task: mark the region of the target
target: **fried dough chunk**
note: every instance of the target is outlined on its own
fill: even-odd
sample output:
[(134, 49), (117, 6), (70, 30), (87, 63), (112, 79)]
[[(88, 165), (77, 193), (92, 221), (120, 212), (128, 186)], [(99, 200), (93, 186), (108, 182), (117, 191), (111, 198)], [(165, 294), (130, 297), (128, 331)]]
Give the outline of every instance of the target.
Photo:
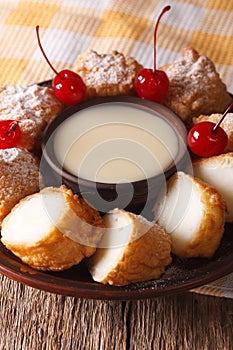
[(22, 135), (20, 142), (18, 146), (26, 149), (30, 151), (35, 151), (37, 152), (40, 147), (40, 143), (43, 131), (48, 123), (65, 107), (62, 104), (55, 96), (52, 89), (48, 87), (44, 87), (35, 84), (27, 87), (19, 86), (12, 86), (8, 85), (4, 86), (0, 86), (0, 120), (17, 120), (21, 129)]
[(19, 201), (26, 196), (39, 191), (40, 185), (39, 162), (37, 158), (29, 152), (23, 149), (17, 148), (11, 148), (7, 149), (1, 149), (0, 152), (0, 225), (4, 218)]
[(169, 179), (166, 193), (158, 201), (155, 206), (154, 211), (157, 222), (163, 227), (170, 236), (172, 241), (172, 252), (176, 255), (181, 258), (202, 257), (211, 258), (214, 254), (220, 243), (224, 232), (225, 214), (226, 206), (225, 202), (216, 189), (198, 179), (183, 172), (177, 172)]
[(121, 286), (134, 282), (143, 281), (158, 278), (165, 270), (166, 266), (170, 264), (172, 260), (170, 253), (171, 251), (171, 244), (169, 236), (165, 232), (163, 228), (156, 224), (152, 224), (141, 216), (133, 214), (121, 209), (115, 209), (104, 215), (104, 222), (106, 227), (106, 231), (103, 235), (102, 239), (96, 252), (88, 261), (89, 269), (94, 280), (101, 283), (106, 284)]
[(226, 222), (233, 222), (233, 152), (229, 152), (220, 155), (207, 158), (199, 158), (193, 161), (193, 171), (195, 176), (205, 182), (214, 187), (222, 196), (225, 201), (227, 206), (226, 215)]
[(39, 192), (25, 198), (18, 203), (7, 217), (3, 220), (2, 227), (2, 243), (25, 263), (36, 269), (42, 270), (61, 271), (79, 263), (83, 258), (91, 256), (96, 250), (96, 246), (102, 234), (102, 220), (98, 212), (83, 201), (79, 199), (77, 195), (73, 195), (72, 191), (63, 186), (59, 188), (47, 187)]
[(227, 91), (226, 86), (222, 81), (217, 71), (213, 62), (205, 56), (201, 55), (195, 50), (192, 48), (185, 48), (183, 51), (183, 56), (178, 60), (170, 64), (165, 65), (159, 69), (166, 72), (170, 82), (168, 93), (166, 97), (162, 103), (175, 112), (185, 123), (189, 128), (192, 123), (193, 117), (197, 117), (202, 114), (222, 113), (225, 109), (232, 101), (230, 96)]
[(134, 82), (135, 76), (142, 67), (133, 57), (126, 57), (121, 53), (117, 51), (113, 51), (107, 54), (98, 54), (96, 51), (92, 50), (77, 57), (77, 60), (75, 70), (83, 79), (87, 87), (86, 97), (90, 98), (98, 96), (105, 96), (128, 95), (135, 95)]

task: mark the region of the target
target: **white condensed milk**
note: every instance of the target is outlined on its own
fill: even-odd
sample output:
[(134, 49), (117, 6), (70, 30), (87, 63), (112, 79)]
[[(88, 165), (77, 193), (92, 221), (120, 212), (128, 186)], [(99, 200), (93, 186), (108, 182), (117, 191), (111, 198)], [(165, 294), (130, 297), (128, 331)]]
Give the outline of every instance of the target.
[(54, 139), (54, 150), (56, 158), (66, 171), (81, 178), (88, 180), (106, 183), (119, 183), (139, 181), (156, 175), (164, 171), (173, 161), (178, 151), (178, 139), (176, 133), (169, 124), (158, 115), (142, 109), (123, 103), (112, 102), (95, 105), (77, 112), (62, 122), (56, 131)]

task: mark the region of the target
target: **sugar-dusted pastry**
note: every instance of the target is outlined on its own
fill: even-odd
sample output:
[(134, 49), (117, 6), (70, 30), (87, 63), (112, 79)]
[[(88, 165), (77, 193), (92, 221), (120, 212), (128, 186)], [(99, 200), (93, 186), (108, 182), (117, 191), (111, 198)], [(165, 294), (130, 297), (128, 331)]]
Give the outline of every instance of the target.
[(98, 212), (94, 209), (88, 206), (84, 201), (79, 199), (77, 195), (73, 195), (72, 191), (63, 186), (58, 188), (47, 187), (39, 192), (22, 199), (14, 208), (8, 216), (3, 220), (2, 227), (2, 243), (25, 263), (36, 269), (58, 271), (66, 269), (80, 262), (84, 257), (88, 257), (94, 253), (96, 249), (96, 245), (100, 238), (102, 233), (102, 220)]
[(133, 57), (126, 57), (121, 53), (117, 51), (112, 51), (111, 53), (103, 54), (98, 54), (96, 51), (92, 50), (77, 57), (77, 60), (75, 70), (83, 79), (87, 87), (86, 96), (90, 98), (98, 96), (132, 95), (135, 95), (134, 82), (135, 76), (142, 67)]
[(233, 222), (233, 152), (229, 152), (220, 155), (207, 158), (199, 158), (193, 161), (193, 167), (194, 175), (198, 178), (214, 187), (221, 194), (225, 201), (227, 206), (226, 217), (226, 222)]
[(47, 124), (63, 109), (62, 103), (58, 101), (54, 94), (52, 89), (48, 87), (39, 86), (35, 84), (27, 87), (5, 85), (7, 86), (0, 86), (0, 120), (17, 120), (21, 129), (22, 135), (19, 146), (28, 150), (33, 151), (38, 149), (40, 144), (42, 133)]
[(172, 252), (180, 258), (203, 257), (209, 258), (213, 256), (219, 245), (224, 232), (225, 214), (226, 205), (220, 194), (212, 187), (198, 179), (182, 172), (177, 172), (169, 179), (165, 195), (162, 195), (156, 204), (154, 210), (155, 218), (160, 225), (165, 228), (166, 232), (170, 235), (172, 242)]
[(121, 286), (126, 285), (132, 282), (143, 281), (158, 278), (164, 271), (167, 265), (171, 264), (171, 244), (170, 239), (163, 229), (159, 225), (151, 223), (141, 216), (133, 214), (121, 209), (115, 209), (104, 215), (104, 221), (106, 229), (99, 244), (99, 247), (96, 252), (88, 261), (89, 269), (94, 280), (100, 283)]
[(160, 68), (161, 70), (165, 71), (169, 79), (170, 83), (169, 89), (166, 97), (163, 102), (168, 107), (174, 111), (189, 127), (192, 123), (193, 117), (197, 117), (202, 114), (222, 113), (232, 100), (230, 96), (227, 92), (226, 85), (222, 82), (213, 62), (208, 58), (200, 54), (192, 48), (185, 48), (183, 51), (183, 56), (175, 62), (166, 65)]
[[(227, 134), (228, 136), (228, 143), (224, 151), (225, 152), (233, 152), (233, 113), (228, 113), (225, 117), (223, 121), (221, 122), (221, 126)], [(205, 121), (209, 121), (215, 123), (217, 123), (220, 119), (222, 115), (223, 114), (215, 113), (214, 114), (208, 115), (200, 115), (199, 117), (195, 118), (193, 118), (193, 124), (196, 124)]]
[(39, 163), (36, 157), (29, 152), (23, 149), (17, 148), (11, 148), (7, 149), (0, 149), (0, 224), (5, 216), (7, 215), (19, 200), (32, 193), (39, 191), (40, 186)]

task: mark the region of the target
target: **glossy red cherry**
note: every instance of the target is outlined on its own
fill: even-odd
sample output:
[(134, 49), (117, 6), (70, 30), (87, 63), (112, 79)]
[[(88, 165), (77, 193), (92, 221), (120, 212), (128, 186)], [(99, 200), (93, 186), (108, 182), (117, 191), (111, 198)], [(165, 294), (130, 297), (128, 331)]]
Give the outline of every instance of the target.
[(135, 86), (136, 91), (138, 95), (142, 98), (148, 99), (156, 102), (160, 102), (166, 95), (169, 87), (169, 81), (167, 76), (165, 72), (158, 70), (157, 69), (155, 73), (152, 69), (145, 69), (147, 68), (140, 70), (138, 74), (136, 75)]
[(227, 145), (228, 141), (228, 136), (224, 130), (219, 126), (227, 114), (233, 107), (233, 103), (231, 103), (222, 115), (220, 119), (216, 124), (212, 122), (207, 121), (201, 122), (192, 127), (189, 132), (188, 137), (188, 145), (191, 151), (195, 154), (201, 157), (209, 157), (217, 155), (222, 153)]
[(166, 95), (169, 87), (169, 80), (165, 72), (160, 70), (156, 70), (156, 36), (159, 23), (161, 18), (164, 13), (171, 9), (170, 5), (163, 8), (163, 9), (158, 18), (155, 26), (154, 35), (154, 70), (147, 68), (145, 68), (139, 71), (135, 78), (135, 89), (137, 93), (141, 98), (145, 98), (156, 102), (160, 102)]
[(18, 121), (12, 120), (0, 120), (0, 149), (12, 148), (17, 146), (21, 138), (21, 130)]
[(201, 157), (210, 157), (222, 153), (226, 146), (228, 141), (228, 137), (225, 131), (219, 126), (215, 132), (213, 132), (213, 128), (214, 128), (216, 124), (208, 121), (204, 121), (197, 124), (191, 129), (188, 135), (188, 144), (191, 151), (195, 154)]
[(61, 70), (55, 77), (52, 82), (52, 86), (56, 97), (61, 101), (66, 104), (72, 105), (80, 102), (84, 100), (86, 92), (86, 86), (82, 79), (79, 75), (72, 71), (68, 70)]
[(80, 75), (70, 70), (64, 70), (57, 72), (48, 59), (44, 51), (40, 41), (39, 32), (39, 26), (36, 26), (36, 30), (38, 42), (39, 46), (44, 57), (49, 65), (56, 75), (52, 82), (52, 87), (54, 91), (55, 96), (62, 102), (66, 104), (71, 105), (78, 103), (84, 100), (86, 93), (86, 86), (83, 80)]

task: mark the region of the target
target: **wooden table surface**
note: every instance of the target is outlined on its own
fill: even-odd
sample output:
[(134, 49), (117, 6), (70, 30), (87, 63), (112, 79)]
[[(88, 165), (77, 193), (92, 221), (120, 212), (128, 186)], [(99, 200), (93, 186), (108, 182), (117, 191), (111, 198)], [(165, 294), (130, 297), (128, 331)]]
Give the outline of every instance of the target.
[(169, 349), (190, 350), (233, 350), (233, 300), (224, 298), (212, 297), (188, 292), (184, 294), (134, 301), (110, 301), (88, 300), (62, 296), (38, 290), (14, 281), (0, 275), (0, 298), (1, 316), (0, 327), (1, 331), (0, 344), (0, 350), (71, 350), (75, 349), (96, 350), (125, 349), (146, 350), (150, 349), (157, 350)]

